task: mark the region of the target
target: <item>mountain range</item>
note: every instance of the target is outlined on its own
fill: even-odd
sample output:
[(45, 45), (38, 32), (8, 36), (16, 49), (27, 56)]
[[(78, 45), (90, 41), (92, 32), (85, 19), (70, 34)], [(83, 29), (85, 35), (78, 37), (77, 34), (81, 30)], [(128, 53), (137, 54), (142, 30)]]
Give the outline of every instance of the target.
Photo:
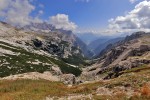
[(83, 62), (84, 57), (80, 48), (76, 46), (75, 41), (75, 36), (71, 34), (65, 34), (59, 31), (54, 31), (49, 33), (45, 32), (28, 31), (16, 28), (6, 23), (2, 22), (0, 24), (0, 30), (1, 28), (0, 35), (0, 44), (1, 50), (0, 48), (1, 58), (1, 66), (0, 68), (1, 72), (0, 76), (2, 77), (10, 75), (36, 71), (36, 72), (40, 72), (49, 71), (53, 70), (52, 67), (55, 67), (60, 70), (64, 73), (75, 73), (73, 74), (78, 75), (82, 72), (81, 71), (78, 67), (75, 67), (71, 66), (71, 62), (70, 64), (67, 63), (72, 61), (68, 60), (70, 61), (66, 60), (69, 58), (73, 60), (74, 60), (74, 64), (78, 66), (82, 61), (83, 64), (84, 60)]
[(99, 35), (92, 33), (88, 32), (90, 33), (74, 33), (87, 45), (88, 45), (92, 42), (96, 40), (102, 36), (100, 35)]
[[(68, 100), (78, 100), (76, 99), (82, 100), (83, 98), (87, 99), (96, 98), (93, 100), (97, 100), (100, 98), (105, 98), (101, 100), (111, 99), (110, 100), (114, 97), (114, 100), (123, 99), (123, 98), (128, 99), (136, 98), (135, 94), (139, 94), (137, 98), (149, 98), (147, 96), (149, 92), (147, 89), (150, 86), (148, 82), (150, 81), (150, 41), (150, 33), (141, 31), (132, 34), (125, 37), (111, 38), (113, 37), (98, 37), (99, 39), (95, 40), (88, 45), (85, 43), (78, 37), (70, 31), (65, 30), (61, 29), (57, 29), (50, 24), (44, 23), (33, 23), (30, 25), (23, 27), (18, 27), (12, 26), (4, 22), (0, 22), (0, 83), (0, 92), (2, 99), (7, 100), (5, 97), (12, 98), (19, 98), (18, 100), (22, 99), (22, 96), (26, 100), (44, 100), (51, 100), (55, 99)], [(145, 89), (145, 86), (147, 86), (145, 91), (140, 89)], [(93, 53), (95, 54), (93, 58)]]

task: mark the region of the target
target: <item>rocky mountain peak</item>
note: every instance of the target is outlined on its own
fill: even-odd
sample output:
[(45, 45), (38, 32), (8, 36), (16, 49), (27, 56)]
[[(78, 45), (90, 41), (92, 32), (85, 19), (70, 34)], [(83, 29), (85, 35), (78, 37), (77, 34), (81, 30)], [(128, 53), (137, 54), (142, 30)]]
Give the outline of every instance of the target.
[(41, 23), (32, 23), (29, 25), (24, 26), (23, 29), (31, 31), (32, 29), (32, 31), (41, 32), (50, 32), (56, 29), (55, 28), (53, 25), (52, 25), (45, 22)]
[(66, 41), (71, 45), (73, 46), (71, 47), (77, 47), (82, 53), (84, 57), (90, 57), (94, 54), (89, 50), (88, 51), (87, 45), (79, 38), (74, 34), (73, 33), (72, 31), (61, 29), (57, 29), (52, 25), (45, 22), (43, 23), (31, 23), (31, 24), (24, 27), (24, 29), (29, 31), (33, 31), (40, 34), (46, 35), (53, 38), (54, 40), (54, 37), (56, 41), (60, 40), (62, 41)]
[(146, 32), (140, 31), (141, 32), (136, 32), (130, 35), (131, 36), (126, 36), (125, 41), (128, 41), (139, 38), (147, 34)]

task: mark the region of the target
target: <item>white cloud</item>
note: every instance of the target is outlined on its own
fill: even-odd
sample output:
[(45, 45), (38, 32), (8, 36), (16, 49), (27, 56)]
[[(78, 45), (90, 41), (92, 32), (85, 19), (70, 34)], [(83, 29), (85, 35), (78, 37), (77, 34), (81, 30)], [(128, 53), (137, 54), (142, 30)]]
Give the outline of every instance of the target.
[(10, 24), (22, 26), (30, 24), (32, 22), (42, 22), (42, 20), (41, 20), (37, 17), (34, 18), (30, 16), (31, 12), (35, 10), (35, 6), (32, 5), (29, 0), (0, 0), (0, 17), (4, 18), (6, 22), (10, 23)]
[(75, 0), (75, 2), (80, 2), (78, 1), (83, 2), (87, 2), (87, 3), (91, 0)]
[(5, 14), (3, 10), (6, 8), (8, 8), (9, 4), (9, 1), (11, 0), (0, 0), (0, 16), (4, 16)]
[(128, 0), (132, 3), (134, 3), (138, 1), (139, 0)]
[[(39, 18), (44, 12), (43, 10), (39, 10), (36, 16), (34, 17), (31, 16), (31, 14), (35, 9), (36, 7), (31, 4), (32, 0), (0, 0), (0, 18), (9, 23), (16, 26), (22, 26), (29, 25), (31, 23), (42, 23), (43, 21), (43, 20)], [(53, 25), (58, 29), (61, 29), (74, 31), (77, 27), (77, 25), (69, 20), (69, 16), (64, 14), (58, 14), (55, 16), (50, 17), (49, 21), (47, 22), (49, 22)], [(40, 4), (41, 7), (44, 7), (44, 5)]]
[(131, 30), (129, 31), (134, 30), (146, 30), (150, 29), (150, 1), (143, 1), (141, 2), (135, 6), (135, 7), (132, 11), (128, 12), (125, 16), (119, 16), (114, 19), (113, 18), (109, 20), (109, 28), (112, 29), (124, 31), (129, 30), (127, 31)]
[(43, 10), (39, 10), (38, 14), (39, 12), (39, 15), (41, 15), (45, 12)]
[(58, 14), (55, 16), (50, 17), (50, 23), (56, 27), (57, 29), (61, 29), (74, 31), (77, 27), (77, 25), (69, 20), (69, 19), (68, 15), (62, 14)]

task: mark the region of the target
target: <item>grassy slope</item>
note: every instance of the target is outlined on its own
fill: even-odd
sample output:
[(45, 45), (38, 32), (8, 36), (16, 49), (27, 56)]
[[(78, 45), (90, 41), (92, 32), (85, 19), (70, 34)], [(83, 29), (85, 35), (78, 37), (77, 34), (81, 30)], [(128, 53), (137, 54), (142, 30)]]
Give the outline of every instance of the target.
[[(6, 81), (7, 80), (0, 81), (0, 98), (3, 100), (41, 100), (47, 96), (59, 96), (57, 97), (65, 96), (69, 94), (92, 94), (94, 99), (97, 100), (141, 100), (150, 100), (150, 85), (146, 86), (145, 84), (148, 82), (150, 82), (150, 66), (141, 66), (141, 67), (133, 69), (127, 72), (127, 70), (124, 74), (117, 78), (107, 81), (100, 81), (93, 83), (82, 84), (80, 85), (74, 86), (70, 88), (66, 86), (61, 83), (57, 82), (53, 82), (42, 80), (24, 80)], [(131, 87), (133, 90), (138, 92), (142, 94), (141, 96), (136, 95), (136, 94), (129, 98), (128, 99), (124, 93), (118, 93), (114, 95), (111, 96), (107, 95), (103, 95), (101, 96), (96, 94), (96, 89), (100, 87), (105, 87), (111, 89), (109, 90), (113, 90), (115, 87), (122, 86), (126, 87), (127, 85)]]
[[(57, 60), (51, 57), (44, 56), (42, 55), (36, 54), (29, 52), (28, 52), (25, 50), (21, 48), (13, 46), (9, 44), (2, 42), (0, 42), (0, 48), (1, 48), (12, 51), (16, 53), (21, 53), (18, 55), (11, 55), (5, 54), (5, 56), (0, 56), (0, 77), (8, 76), (9, 75), (13, 74), (17, 74), (21, 73), (37, 71), (38, 72), (42, 72), (51, 70), (52, 63), (53, 64), (55, 64), (59, 66), (63, 73), (72, 73), (77, 76), (80, 75), (81, 72), (80, 69), (72, 67), (68, 65), (64, 62), (61, 60)], [(35, 62), (37, 60), (42, 63), (38, 64), (27, 63), (28, 61)], [(44, 63), (47, 63), (51, 65), (44, 65)], [(6, 63), (7, 62), (9, 63)]]

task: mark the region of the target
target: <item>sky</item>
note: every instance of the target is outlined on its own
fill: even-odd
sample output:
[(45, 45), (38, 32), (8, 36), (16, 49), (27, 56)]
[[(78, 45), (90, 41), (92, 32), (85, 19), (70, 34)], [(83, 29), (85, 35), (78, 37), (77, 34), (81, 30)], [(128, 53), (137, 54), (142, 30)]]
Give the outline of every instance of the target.
[(27, 25), (31, 23), (40, 23), (45, 22), (49, 23), (53, 25), (58, 29), (62, 28), (63, 29), (67, 30), (71, 30), (75, 33), (87, 33), (91, 32), (97, 34), (113, 35), (119, 33), (124, 33), (142, 30), (147, 31), (149, 31), (150, 27), (150, 1), (148, 0), (0, 0), (0, 20), (5, 21), (13, 25), (19, 26), (23, 26)]

